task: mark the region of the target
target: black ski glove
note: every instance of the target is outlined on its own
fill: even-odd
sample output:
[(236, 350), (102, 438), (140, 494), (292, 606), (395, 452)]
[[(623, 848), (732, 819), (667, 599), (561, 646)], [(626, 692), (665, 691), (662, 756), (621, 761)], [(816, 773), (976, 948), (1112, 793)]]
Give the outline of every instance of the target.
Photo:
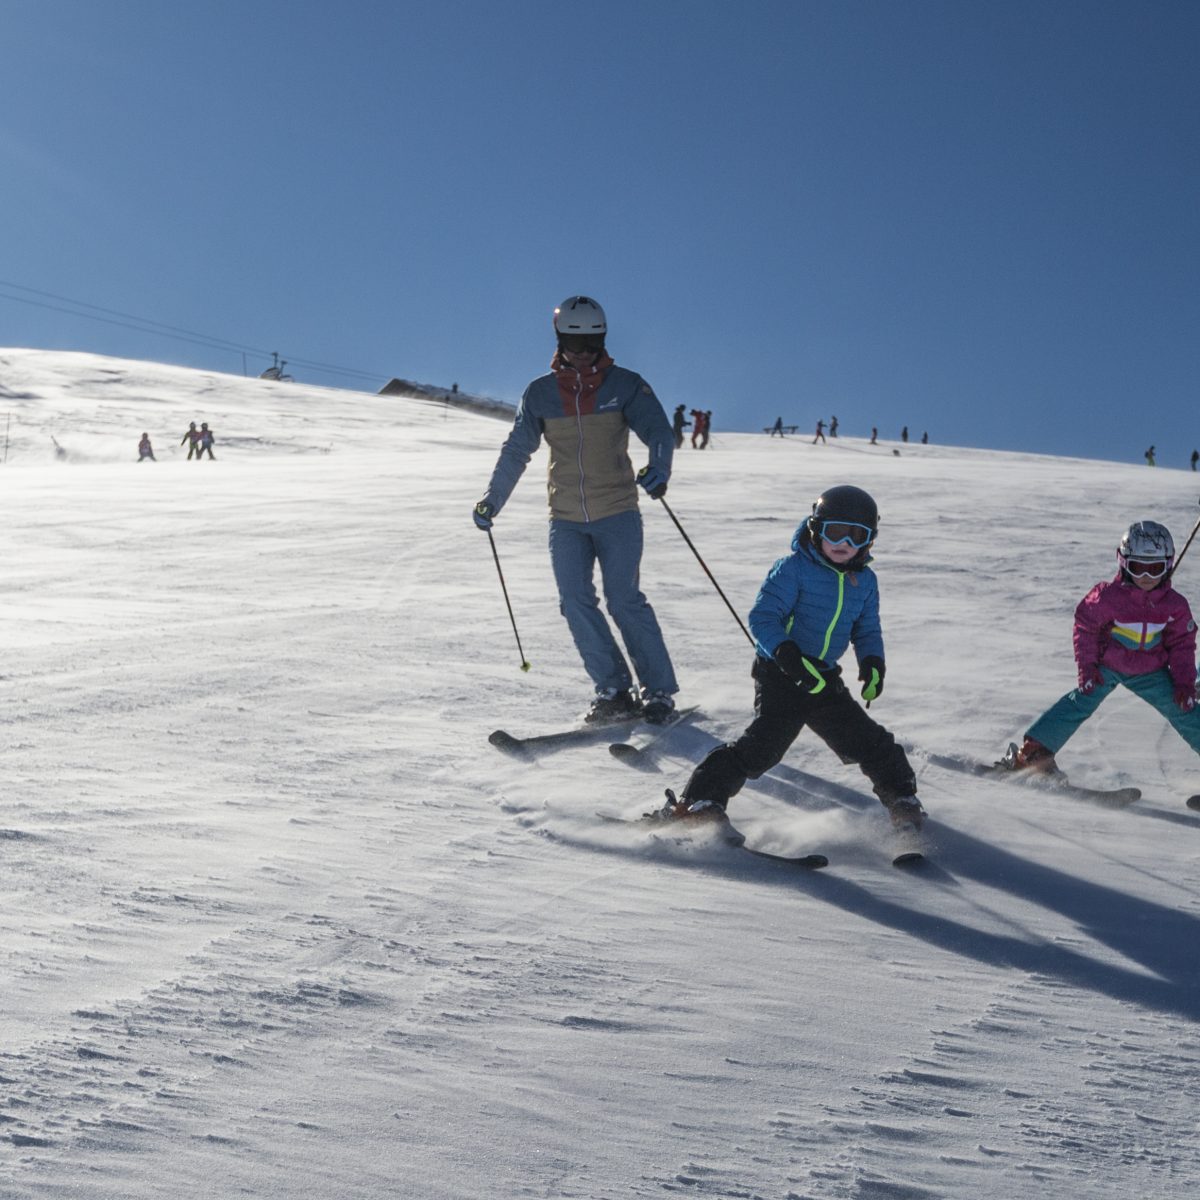
[(836, 665), (832, 666), (818, 658), (805, 655), (794, 642), (785, 639), (773, 653), (774, 660), (785, 675), (811, 696), (823, 692), (828, 685), (834, 693), (844, 687), (840, 679), (840, 670)]
[(473, 509), (473, 519), (476, 526), (480, 529), (486, 531), (491, 529), (496, 511), (495, 507), (486, 499), (480, 501)]
[(877, 656), (869, 655), (864, 658), (860, 664), (858, 678), (864, 685), (861, 691), (861, 696), (868, 704), (879, 697), (882, 691), (886, 668), (883, 659)]
[(647, 465), (640, 470), (636, 475), (637, 482), (649, 495), (653, 499), (660, 499), (667, 493), (668, 475), (662, 468)]

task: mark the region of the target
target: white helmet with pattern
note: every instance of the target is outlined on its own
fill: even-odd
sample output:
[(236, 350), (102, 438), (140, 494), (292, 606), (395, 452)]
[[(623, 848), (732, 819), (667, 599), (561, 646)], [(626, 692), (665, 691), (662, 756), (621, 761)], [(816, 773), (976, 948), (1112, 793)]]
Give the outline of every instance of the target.
[(1139, 521), (1131, 525), (1122, 537), (1117, 550), (1118, 563), (1123, 573), (1129, 575), (1166, 576), (1174, 568), (1175, 548), (1171, 532), (1163, 525), (1154, 521)]

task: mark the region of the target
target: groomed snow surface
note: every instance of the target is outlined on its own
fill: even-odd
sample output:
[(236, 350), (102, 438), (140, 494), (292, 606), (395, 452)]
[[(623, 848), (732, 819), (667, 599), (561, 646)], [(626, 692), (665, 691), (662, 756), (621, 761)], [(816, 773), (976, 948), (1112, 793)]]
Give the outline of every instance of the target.
[[(507, 427), (436, 403), (362, 395), (77, 354), (0, 350), (0, 421), (5, 423), (0, 832), (0, 1196), (11, 1198), (756, 1197), (872, 1200), (1185, 1197), (1200, 1190), (1200, 819), (1183, 805), (1200, 787), (1200, 763), (1159, 717), (1126, 693), (1113, 696), (1059, 757), (1076, 782), (1144, 789), (1131, 810), (1115, 811), (930, 765), (930, 752), (993, 757), (1072, 682), (1071, 612), (1088, 587), (1111, 574), (1121, 528), (1143, 516), (1167, 522), (1180, 544), (1199, 514), (1200, 477), (1180, 471), (974, 450), (723, 434), (679, 455), (667, 500), (740, 613), (823, 487), (849, 481), (872, 491), (884, 516), (877, 552), (890, 671), (873, 713), (911, 747), (930, 821), (930, 862), (912, 874), (891, 867), (885, 816), (858, 773), (805, 733), (779, 769), (735, 798), (730, 814), (757, 847), (827, 853), (829, 869), (807, 874), (692, 836), (659, 839), (596, 819), (596, 810), (640, 813), (749, 718), (750, 647), (664, 510), (647, 500), (643, 587), (657, 610), (695, 723), (676, 732), (656, 773), (636, 773), (593, 744), (522, 766), (487, 745), (491, 729), (538, 733), (572, 723), (590, 692), (555, 600), (545, 544), (544, 450), (497, 521), (494, 533), (531, 672), (523, 673), (487, 540), (470, 522)], [(214, 427), (217, 462), (186, 462), (179, 440), (191, 419)], [(1184, 560), (1177, 583), (1200, 610), (1200, 548)], [(151, 433), (159, 462), (135, 463), (141, 432)]]

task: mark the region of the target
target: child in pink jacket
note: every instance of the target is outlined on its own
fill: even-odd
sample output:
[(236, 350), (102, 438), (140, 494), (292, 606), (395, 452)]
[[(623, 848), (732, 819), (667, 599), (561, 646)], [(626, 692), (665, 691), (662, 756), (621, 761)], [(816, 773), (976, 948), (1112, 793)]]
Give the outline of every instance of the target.
[(1129, 527), (1116, 552), (1120, 570), (1114, 579), (1097, 584), (1076, 608), (1073, 640), (1079, 686), (1058, 700), (1028, 730), (1021, 748), (1011, 747), (1003, 763), (1010, 768), (1046, 772), (1057, 770), (1054, 756), (1115, 688), (1121, 684), (1156, 708), (1193, 749), (1200, 754), (1200, 711), (1196, 706), (1196, 627), (1188, 602), (1171, 584), (1176, 551), (1170, 531), (1155, 521), (1140, 521)]

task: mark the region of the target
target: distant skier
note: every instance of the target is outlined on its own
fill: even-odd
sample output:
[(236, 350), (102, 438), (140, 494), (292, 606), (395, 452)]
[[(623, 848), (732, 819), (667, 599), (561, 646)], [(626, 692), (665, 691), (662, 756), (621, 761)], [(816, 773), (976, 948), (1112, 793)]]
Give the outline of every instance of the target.
[(692, 448), (703, 448), (702, 444), (698, 446), (698, 442), (705, 437), (705, 414), (703, 410), (693, 409), (689, 412), (693, 420), (692, 424), (693, 430), (691, 441)]
[(1190, 458), (1190, 462), (1192, 471), (1196, 471), (1198, 461), (1200, 461), (1200, 450), (1194, 449)]
[(832, 416), (829, 428), (829, 436), (836, 438), (838, 434), (839, 423), (836, 415)]
[(1148, 519), (1132, 524), (1122, 537), (1117, 550), (1118, 573), (1113, 579), (1096, 584), (1075, 609), (1073, 641), (1079, 686), (1059, 699), (1027, 729), (1021, 748), (1012, 743), (1002, 763), (1010, 769), (1047, 773), (1057, 772), (1055, 756), (1118, 684), (1125, 687), (1160, 712), (1193, 750), (1200, 754), (1200, 712), (1196, 706), (1196, 629), (1188, 601), (1171, 586), (1176, 550), (1168, 528)]
[(770, 436), (774, 437), (777, 433), (780, 438), (784, 437), (782, 416), (779, 416), (770, 431)]
[(846, 763), (857, 763), (897, 825), (921, 825), (925, 814), (916, 794), (916, 778), (903, 750), (891, 733), (874, 721), (852, 697), (836, 662), (852, 644), (857, 658), (860, 697), (869, 703), (881, 695), (885, 673), (877, 580), (868, 563), (878, 527), (878, 510), (870, 494), (847, 484), (824, 491), (792, 538), (790, 555), (776, 561), (762, 585), (748, 619), (758, 649), (751, 673), (755, 683), (754, 718), (739, 738), (710, 752), (693, 772), (677, 800), (671, 792), (658, 815), (663, 819), (723, 821), (727, 804), (749, 779), (756, 779), (779, 763), (806, 724)]
[(877, 427), (872, 427), (870, 441), (869, 445), (877, 445), (878, 432)]
[(194, 421), (190, 423), (188, 431), (184, 435), (179, 445), (188, 444), (189, 448), (187, 458), (189, 461), (194, 457), (199, 459), (199, 453), (200, 433)]
[[(616, 366), (605, 348), (607, 321), (601, 305), (587, 296), (571, 296), (553, 311), (557, 348), (549, 373), (529, 383), (484, 495), (472, 511), (476, 527), (489, 531), (544, 437), (549, 446), (549, 548), (560, 607), (596, 692), (585, 720), (599, 725), (639, 714), (650, 724), (669, 720), (678, 686), (658, 622), (639, 585), (644, 530), (638, 507), (638, 485), (655, 500), (666, 494), (675, 449), (670, 422), (650, 385), (635, 372)], [(641, 696), (634, 694), (631, 670), (600, 608), (593, 577), (599, 563), (607, 610), (618, 628), (641, 685)], [(630, 430), (648, 447), (649, 463), (635, 476), (628, 454)]]
[(903, 426), (901, 433), (901, 441), (907, 444), (909, 435), (908, 426)]
[(690, 427), (691, 423), (686, 418), (685, 404), (679, 404), (674, 411), (672, 424), (675, 444), (677, 449), (682, 447), (684, 440), (684, 429)]
[(701, 449), (707, 448), (709, 444), (711, 430), (712, 410), (705, 410), (704, 415), (704, 421), (701, 445)]
[(927, 432), (923, 432), (921, 440), (921, 445), (928, 445), (929, 441), (929, 436)]
[(138, 462), (148, 459), (152, 461), (157, 461), (154, 455), (150, 437), (146, 431), (142, 435), (138, 445)]
[(1154, 445), (1152, 445), (1143, 453), (1148, 466), (1152, 467), (1156, 466), (1156, 449)]
[(812, 444), (817, 444), (819, 442), (826, 444), (825, 429), (825, 424), (823, 419), (819, 419), (816, 425), (815, 437)]
[(199, 437), (200, 448), (197, 458), (197, 462), (202, 458), (205, 452), (207, 452), (210, 460), (215, 460), (212, 448), (216, 438), (207, 423), (201, 423), (200, 438)]

